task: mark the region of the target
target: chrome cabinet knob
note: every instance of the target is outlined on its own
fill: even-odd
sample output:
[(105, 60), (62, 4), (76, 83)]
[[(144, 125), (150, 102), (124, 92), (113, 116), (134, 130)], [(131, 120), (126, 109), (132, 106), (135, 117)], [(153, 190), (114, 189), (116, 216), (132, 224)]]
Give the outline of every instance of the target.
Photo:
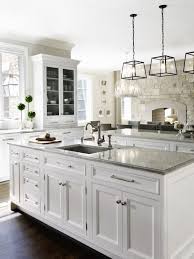
[(123, 202), (121, 202), (122, 206), (128, 205), (127, 204), (127, 202), (125, 201)]
[(117, 200), (116, 202), (117, 204), (121, 204), (121, 200)]
[(62, 185), (62, 182), (59, 182), (59, 185)]
[(63, 183), (62, 186), (65, 186), (66, 184), (67, 183)]

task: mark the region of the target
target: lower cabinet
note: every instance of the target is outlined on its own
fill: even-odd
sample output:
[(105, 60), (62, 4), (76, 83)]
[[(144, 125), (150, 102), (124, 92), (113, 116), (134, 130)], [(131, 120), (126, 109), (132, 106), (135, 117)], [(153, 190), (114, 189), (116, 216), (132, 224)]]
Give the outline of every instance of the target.
[(159, 206), (157, 201), (117, 190), (117, 189), (112, 188), (93, 183), (92, 186), (92, 191), (93, 199), (92, 197), (93, 223), (93, 239), (95, 243), (111, 252), (124, 254), (125, 258), (135, 258), (139, 259), (144, 258), (160, 258), (159, 253), (159, 240), (160, 234), (159, 225)]
[(92, 204), (91, 204), (93, 219), (93, 239), (98, 245), (103, 247), (108, 250), (116, 252), (122, 252), (122, 211), (119, 206), (118, 202), (121, 201), (121, 197), (122, 193), (115, 189), (103, 186), (96, 184), (92, 184)]
[(10, 163), (10, 194), (11, 200), (15, 201), (17, 203), (21, 202), (20, 201), (20, 162), (16, 160), (11, 160)]
[(159, 242), (160, 232), (159, 225), (160, 227), (159, 216), (159, 206), (158, 202), (151, 199), (149, 199), (128, 193), (123, 192), (123, 201), (120, 206), (120, 207), (123, 212), (123, 252), (127, 258), (150, 258), (148, 259), (156, 258), (160, 258), (159, 251)]
[[(68, 231), (84, 239), (90, 238), (89, 241), (98, 247), (106, 250), (120, 258), (137, 259), (162, 259), (160, 252), (161, 237), (160, 202), (156, 197), (157, 193), (152, 193), (147, 190), (148, 179), (141, 182), (140, 177), (134, 178), (137, 183), (142, 185), (142, 189), (138, 188), (134, 191), (127, 179), (123, 178), (126, 183), (121, 182), (121, 177), (117, 182), (110, 177), (110, 183), (108, 180), (110, 168), (105, 170), (100, 173), (97, 166), (93, 178), (89, 175), (75, 173), (77, 169), (80, 172), (78, 165), (80, 161), (72, 160), (72, 167), (57, 168), (56, 165), (43, 166), (44, 162), (44, 158), (40, 153), (35, 155), (39, 158), (39, 162), (33, 162), (31, 154), (30, 159), (26, 159), (20, 154), (26, 154), (27, 150), (20, 151), (12, 150), (12, 155), (10, 160), (11, 176), (11, 200), (18, 205), (31, 213), (46, 219), (46, 222), (60, 227), (64, 232)], [(86, 168), (86, 172), (94, 167), (90, 165)], [(81, 162), (83, 173), (85, 168)], [(104, 182), (102, 175), (106, 175)], [(123, 171), (123, 177), (126, 176)], [(87, 220), (89, 224), (87, 229)]]
[(86, 206), (85, 179), (68, 176), (53, 169), (47, 169), (45, 172), (45, 217), (55, 223), (69, 229), (74, 232), (82, 235), (86, 235)]
[(62, 224), (63, 212), (63, 186), (63, 174), (59, 174), (58, 172), (50, 170), (47, 169), (45, 173), (45, 183), (44, 187), (45, 191), (45, 217), (49, 220), (57, 224)]

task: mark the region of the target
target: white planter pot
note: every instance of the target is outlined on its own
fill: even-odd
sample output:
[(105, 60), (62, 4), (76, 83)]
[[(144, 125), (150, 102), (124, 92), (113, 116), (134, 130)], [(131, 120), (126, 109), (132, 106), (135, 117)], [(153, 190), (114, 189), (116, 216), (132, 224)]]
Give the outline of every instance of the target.
[(29, 120), (25, 122), (25, 127), (28, 129), (33, 129), (34, 125), (34, 122), (33, 121), (29, 121)]

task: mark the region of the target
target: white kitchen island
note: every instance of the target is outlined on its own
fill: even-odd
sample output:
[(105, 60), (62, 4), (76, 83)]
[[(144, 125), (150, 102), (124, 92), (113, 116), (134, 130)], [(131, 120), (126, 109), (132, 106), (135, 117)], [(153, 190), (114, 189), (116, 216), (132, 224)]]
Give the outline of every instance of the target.
[[(29, 144), (25, 139), (10, 144), (11, 190), (11, 201), (12, 209), (18, 208), (35, 218), (112, 258), (119, 259), (157, 259), (188, 258), (194, 251), (194, 156), (190, 154), (132, 147), (114, 149), (92, 154), (85, 154), (57, 149), (60, 147), (74, 144), (78, 141), (68, 141), (53, 145), (45, 146), (37, 144)], [(95, 145), (91, 141), (90, 145)]]

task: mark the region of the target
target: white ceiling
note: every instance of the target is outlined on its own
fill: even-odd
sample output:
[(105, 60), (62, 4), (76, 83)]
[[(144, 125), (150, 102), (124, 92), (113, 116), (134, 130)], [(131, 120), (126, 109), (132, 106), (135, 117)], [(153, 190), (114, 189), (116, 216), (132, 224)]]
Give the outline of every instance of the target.
[(7, 0), (1, 1), (0, 16), (0, 36), (6, 38), (27, 39), (34, 41), (49, 38), (70, 42), (75, 45), (71, 56), (82, 61), (80, 67), (87, 70), (111, 70), (120, 69), (122, 63), (125, 58), (127, 51), (131, 51), (131, 36), (130, 31), (131, 27), (130, 13), (137, 13), (136, 26), (136, 45), (137, 59), (143, 60), (148, 64), (151, 56), (159, 55), (161, 52), (160, 48), (161, 36), (161, 16), (158, 4), (168, 4), (168, 8), (165, 10), (166, 24), (166, 53), (174, 56), (179, 59), (184, 57), (184, 52), (194, 50), (194, 35), (193, 31), (194, 25), (194, 17), (193, 13), (194, 7), (194, 0), (166, 0), (162, 1), (152, 0), (51, 0)]

